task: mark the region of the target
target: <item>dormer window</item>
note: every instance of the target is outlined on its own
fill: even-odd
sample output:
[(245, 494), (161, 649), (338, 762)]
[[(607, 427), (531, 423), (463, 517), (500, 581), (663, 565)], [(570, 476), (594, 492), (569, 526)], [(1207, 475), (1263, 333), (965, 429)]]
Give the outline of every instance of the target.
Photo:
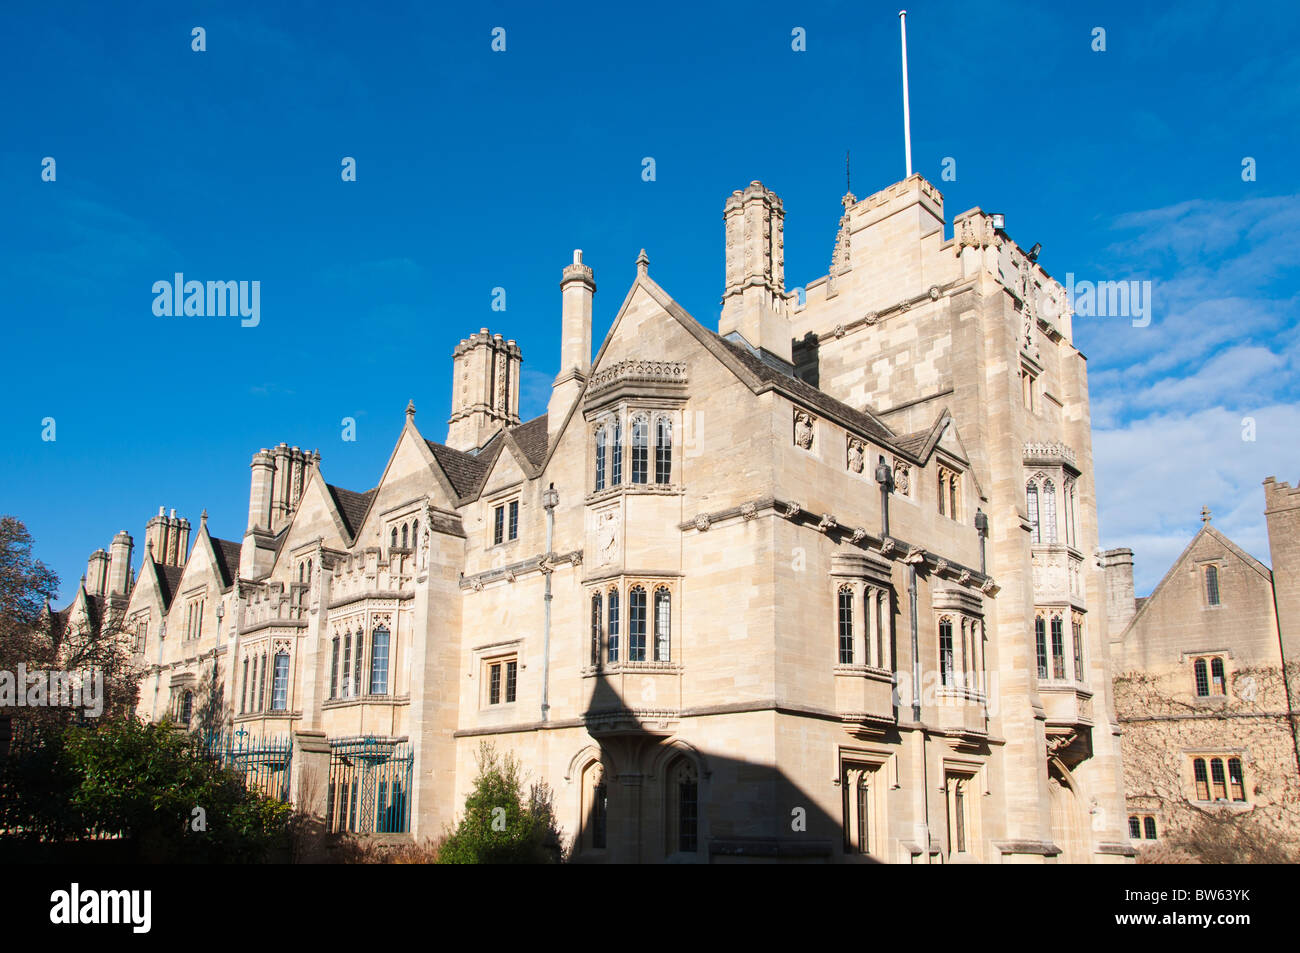
[(960, 502), (960, 488), (961, 474), (955, 470), (940, 464), (938, 468), (937, 483), (937, 491), (938, 511), (941, 516), (945, 516), (956, 521), (960, 520), (959, 506)]

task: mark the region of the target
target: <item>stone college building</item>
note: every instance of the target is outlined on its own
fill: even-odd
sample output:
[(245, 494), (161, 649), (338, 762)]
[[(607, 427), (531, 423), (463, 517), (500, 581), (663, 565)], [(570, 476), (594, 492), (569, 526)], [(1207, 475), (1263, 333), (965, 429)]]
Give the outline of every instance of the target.
[(593, 353), (594, 274), (578, 251), (561, 272), (559, 370), (545, 414), (523, 422), (518, 412), (521, 353), (515, 342), (484, 328), (455, 347), (449, 429), (430, 432), (411, 407), (372, 489), (332, 486), (320, 455), (283, 444), (253, 454), (246, 533), (227, 541), (162, 510), (148, 522), (139, 572), (125, 531), (93, 556), (72, 612), (122, 611), (143, 670), (139, 714), (221, 729), (249, 770), (269, 771), (285, 795), (327, 817), (332, 830), (434, 838), (455, 820), (474, 781), (481, 742), (517, 755), (530, 779), (548, 782), (573, 860), (587, 862), (874, 861), (897, 863), (1117, 862), (1131, 857), (1111, 676), (1105, 577), (1100, 569), (1087, 376), (1062, 287), (1004, 232), (1000, 218), (973, 208), (946, 225), (942, 194), (918, 175), (862, 199), (846, 194), (837, 235), (826, 235), (830, 272), (793, 293), (785, 278), (783, 202), (757, 181), (726, 199), (722, 314), (717, 329), (700, 323), (654, 280), (643, 251), (608, 332)]

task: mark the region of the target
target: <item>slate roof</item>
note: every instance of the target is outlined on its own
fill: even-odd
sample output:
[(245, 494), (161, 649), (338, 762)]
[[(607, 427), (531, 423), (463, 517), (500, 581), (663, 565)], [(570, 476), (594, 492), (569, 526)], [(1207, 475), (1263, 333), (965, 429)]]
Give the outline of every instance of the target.
[(747, 348), (728, 340), (713, 332), (708, 332), (720, 343), (739, 359), (751, 373), (784, 392), (789, 396), (812, 407), (827, 416), (839, 418), (855, 429), (887, 445), (896, 446), (897, 441), (892, 432), (872, 415), (855, 409), (802, 380), (787, 374), (765, 362)]
[(902, 436), (895, 439), (894, 443), (897, 448), (914, 457), (918, 458), (933, 433), (933, 427), (926, 430)]
[(477, 456), (466, 453), (426, 439), (426, 443), (440, 465), (458, 496), (465, 497), (474, 494), (480, 486), (488, 471), (489, 463), (484, 452), (492, 444), (491, 440)]
[(510, 430), (510, 434), (529, 461), (535, 467), (539, 467), (544, 463), (548, 448), (548, 414), (543, 414)]
[(355, 538), (366, 513), (378, 489), (376, 488), (361, 493), (326, 484), (327, 489), (345, 525), (346, 530), (351, 538)]
[(164, 609), (169, 608), (180, 584), (183, 573), (183, 567), (166, 565), (161, 565), (155, 562), (154, 566), (156, 578)]
[(212, 537), (211, 538), (218, 568), (224, 586), (229, 586), (234, 582), (238, 575), (241, 547), (239, 543)]

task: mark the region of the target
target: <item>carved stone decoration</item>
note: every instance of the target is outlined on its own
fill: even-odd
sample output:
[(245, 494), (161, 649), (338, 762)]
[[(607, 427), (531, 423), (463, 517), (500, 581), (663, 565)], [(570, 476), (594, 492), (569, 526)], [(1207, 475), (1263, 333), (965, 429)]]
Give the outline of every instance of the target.
[(794, 417), (794, 443), (805, 450), (809, 450), (813, 447), (814, 435), (813, 417), (805, 412), (796, 410)]
[(494, 382), (494, 386), (496, 401), (496, 414), (504, 416), (506, 407), (506, 354), (502, 351), (496, 355)]
[(964, 586), (969, 584), (972, 578), (970, 570), (962, 570), (957, 579), (958, 583)]
[(861, 542), (868, 535), (866, 528), (858, 527), (853, 530), (850, 541), (856, 544)]
[(573, 566), (578, 566), (582, 564), (583, 556), (581, 551), (574, 551), (570, 556), (570, 561)]
[(934, 572), (937, 576), (943, 573), (948, 569), (949, 565), (948, 561), (943, 558), (938, 558), (935, 563)]
[(863, 319), (868, 326), (874, 325), (879, 320), (879, 316), (877, 312), (873, 311), (866, 314)]
[(504, 577), (508, 583), (514, 583), (516, 580), (516, 574), (513, 568), (507, 568), (505, 571)]
[(894, 552), (897, 547), (896, 541), (889, 537), (885, 537), (881, 543), (880, 550), (882, 554), (887, 556), (893, 552)]
[(848, 437), (848, 466), (851, 471), (855, 473), (862, 473), (864, 468), (865, 452), (865, 446), (862, 441), (852, 437)]
[(711, 522), (711, 518), (708, 514), (700, 513), (695, 516), (694, 521), (694, 525), (697, 531), (701, 532), (705, 532), (709, 529)]
[(837, 339), (844, 337), (846, 330), (843, 324), (837, 324), (833, 331), (834, 335)]
[(893, 468), (893, 475), (895, 492), (902, 495), (910, 495), (910, 465), (907, 463), (895, 458)]
[(941, 292), (939, 286), (935, 285), (929, 289), (929, 296), (932, 301), (936, 301), (939, 299)]
[(741, 507), (741, 517), (746, 520), (751, 520), (755, 518), (757, 514), (757, 506), (753, 501), (744, 503)]
[(782, 513), (783, 516), (788, 519), (795, 519), (801, 510), (800, 505), (796, 502), (787, 502)]
[(597, 548), (601, 565), (609, 565), (616, 560), (619, 550), (619, 537), (620, 517), (617, 510), (609, 510), (600, 514), (597, 530)]
[(418, 563), (420, 570), (428, 569), (432, 520), (432, 513), (428, 498), (423, 501), (421, 518), (417, 531), (419, 536), (418, 549)]
[(273, 643), (272, 650), (272, 654), (278, 654), (282, 652), (287, 653), (291, 651), (292, 644), (289, 640), (281, 639), (276, 639)]
[(991, 219), (986, 216), (971, 216), (957, 223), (957, 238), (959, 247), (1000, 247), (1001, 239), (992, 225)]
[(821, 532), (828, 533), (838, 525), (831, 514), (823, 514), (818, 524), (817, 529)]
[(472, 581), (471, 586), (475, 592), (481, 592), (483, 589), (483, 583), (481, 578), (476, 576)]
[(992, 577), (987, 577), (980, 587), (980, 591), (986, 594), (990, 595), (994, 594), (998, 587), (996, 585)]

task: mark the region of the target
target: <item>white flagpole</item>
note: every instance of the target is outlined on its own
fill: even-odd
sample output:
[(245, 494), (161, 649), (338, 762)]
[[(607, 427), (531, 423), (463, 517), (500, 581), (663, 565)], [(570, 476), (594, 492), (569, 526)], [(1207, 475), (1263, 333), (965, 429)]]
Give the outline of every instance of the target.
[(906, 176), (910, 178), (912, 174), (912, 166), (910, 132), (910, 114), (908, 84), (907, 46), (906, 33), (906, 10), (899, 11), (902, 54), (903, 102), (906, 168)]

